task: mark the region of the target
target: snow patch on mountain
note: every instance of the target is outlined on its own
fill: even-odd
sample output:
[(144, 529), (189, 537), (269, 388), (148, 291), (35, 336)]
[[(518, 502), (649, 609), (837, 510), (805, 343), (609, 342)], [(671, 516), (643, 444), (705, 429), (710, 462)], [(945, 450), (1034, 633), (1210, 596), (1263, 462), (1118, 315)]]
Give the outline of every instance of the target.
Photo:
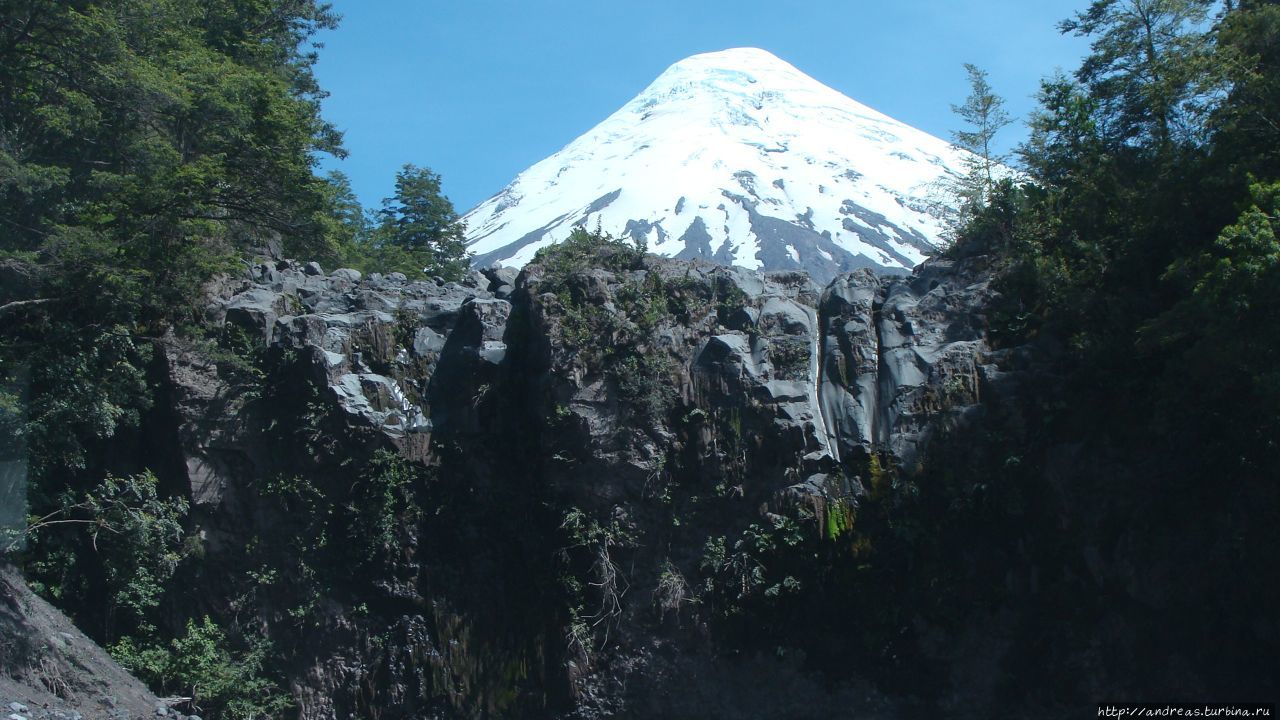
[(620, 110), (552, 156), (525, 170), (508, 186), (464, 216), (476, 264), (524, 265), (542, 248), (565, 239), (576, 225), (644, 241), (652, 252), (675, 257), (695, 257), (757, 269), (804, 269), (821, 281), (857, 267), (904, 271), (919, 263), (934, 247), (942, 227), (929, 208), (940, 177), (963, 172), (962, 152), (946, 142), (882, 114), (831, 89), (762, 49), (742, 48), (694, 56), (678, 62)]

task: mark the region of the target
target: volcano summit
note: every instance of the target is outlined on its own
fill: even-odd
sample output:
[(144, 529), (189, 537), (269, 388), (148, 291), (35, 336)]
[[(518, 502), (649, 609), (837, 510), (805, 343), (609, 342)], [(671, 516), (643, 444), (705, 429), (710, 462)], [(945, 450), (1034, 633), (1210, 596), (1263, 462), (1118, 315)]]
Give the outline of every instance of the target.
[(820, 83), (764, 50), (741, 48), (692, 56), (673, 65), (628, 104), (561, 150), (520, 173), (510, 185), (466, 214), (468, 242), (478, 265), (524, 265), (540, 248), (564, 239), (575, 226), (599, 227), (615, 235), (644, 241), (650, 252), (681, 258), (698, 258), (763, 270), (807, 270), (820, 283), (860, 266), (898, 273), (914, 267), (935, 247), (941, 228), (929, 201), (939, 178), (963, 172), (962, 152), (948, 143), (873, 110)]

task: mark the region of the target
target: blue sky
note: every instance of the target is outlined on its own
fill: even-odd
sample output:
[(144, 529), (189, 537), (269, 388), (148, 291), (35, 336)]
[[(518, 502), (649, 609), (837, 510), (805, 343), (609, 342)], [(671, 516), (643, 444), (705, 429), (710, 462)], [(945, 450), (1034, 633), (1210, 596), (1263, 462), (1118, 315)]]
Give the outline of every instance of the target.
[[(520, 171), (564, 146), (636, 95), (672, 63), (695, 53), (745, 46), (765, 48), (820, 81), (884, 113), (945, 139), (957, 125), (949, 106), (962, 101), (968, 89), (962, 64), (969, 61), (987, 70), (995, 90), (1006, 98), (1010, 114), (1021, 120), (1033, 107), (1039, 80), (1059, 68), (1070, 72), (1087, 47), (1083, 40), (1058, 34), (1055, 23), (1088, 5), (1086, 0), (813, 0), (790, 3), (749, 0), (653, 0), (623, 3), (575, 0), (338, 0), (332, 4), (344, 18), (338, 30), (323, 34), (317, 75), (331, 96), (324, 103), (325, 116), (343, 130), (350, 158), (324, 163), (347, 174), (364, 205), (375, 206), (392, 191), (395, 172), (406, 162), (429, 167), (442, 175), (444, 190), (461, 214), (505, 186)], [(1026, 136), (1021, 126), (1006, 129), (1002, 144), (1009, 148)]]

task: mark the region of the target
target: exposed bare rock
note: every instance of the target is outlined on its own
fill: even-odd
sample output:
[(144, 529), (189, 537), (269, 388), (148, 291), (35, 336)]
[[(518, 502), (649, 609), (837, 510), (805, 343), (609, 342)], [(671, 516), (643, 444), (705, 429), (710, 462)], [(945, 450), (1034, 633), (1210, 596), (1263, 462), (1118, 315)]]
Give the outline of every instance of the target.
[[(163, 346), (166, 416), (174, 419), (176, 482), (193, 501), (195, 524), (210, 566), (241, 568), (248, 554), (277, 552), (282, 577), (256, 609), (266, 635), (291, 653), (286, 673), (303, 720), (355, 717), (479, 717), (535, 707), (566, 717), (692, 716), (735, 687), (748, 687), (777, 672), (767, 696), (807, 680), (798, 661), (717, 660), (724, 588), (741, 583), (739, 603), (794, 590), (794, 578), (755, 577), (735, 552), (750, 537), (820, 538), (868, 493), (868, 464), (874, 455), (909, 473), (940, 423), (961, 423), (987, 384), (1002, 377), (987, 355), (981, 306), (990, 294), (981, 266), (928, 263), (908, 278), (883, 278), (861, 270), (820, 289), (804, 272), (765, 273), (606, 248), (580, 267), (532, 263), (518, 275), (492, 268), (456, 284), (317, 268), (286, 261), (260, 264), (217, 286), (208, 311), (211, 332), (239, 361), (177, 342)], [(371, 490), (390, 453), (418, 467), (407, 504), (378, 541), (351, 535), (356, 522), (400, 490)], [(870, 716), (893, 707), (850, 675), (804, 705), (839, 715), (856, 697)], [(293, 546), (318, 523), (343, 533), (306, 548), (311, 576), (297, 573)], [(288, 477), (315, 493), (289, 500), (275, 493)], [(803, 717), (795, 704), (760, 702), (758, 712)], [(696, 693), (680, 680), (689, 671), (716, 678)], [(203, 598), (231, 592), (201, 577)], [(227, 614), (226, 601), (209, 600), (200, 612)], [(312, 595), (301, 594), (317, 573), (328, 573)], [(317, 497), (329, 499), (327, 515), (312, 517)], [(288, 618), (305, 610), (309, 632)], [(709, 560), (719, 542), (727, 559)]]

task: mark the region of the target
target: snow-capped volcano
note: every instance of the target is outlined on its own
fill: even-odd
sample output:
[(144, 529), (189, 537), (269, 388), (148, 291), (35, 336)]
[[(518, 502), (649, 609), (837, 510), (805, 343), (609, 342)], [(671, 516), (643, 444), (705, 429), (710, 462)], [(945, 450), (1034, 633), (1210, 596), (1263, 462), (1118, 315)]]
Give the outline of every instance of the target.
[(820, 83), (764, 50), (744, 48), (696, 55), (676, 63), (620, 110), (555, 154), (526, 169), (510, 185), (466, 214), (468, 241), (477, 265), (523, 265), (542, 247), (566, 238), (574, 226), (599, 227), (617, 236), (645, 239), (650, 252), (685, 258), (695, 257), (766, 270), (805, 269), (821, 282), (858, 266), (905, 271), (923, 260), (940, 235), (939, 220), (928, 211), (940, 176), (962, 172), (961, 152), (944, 141), (881, 114)]

